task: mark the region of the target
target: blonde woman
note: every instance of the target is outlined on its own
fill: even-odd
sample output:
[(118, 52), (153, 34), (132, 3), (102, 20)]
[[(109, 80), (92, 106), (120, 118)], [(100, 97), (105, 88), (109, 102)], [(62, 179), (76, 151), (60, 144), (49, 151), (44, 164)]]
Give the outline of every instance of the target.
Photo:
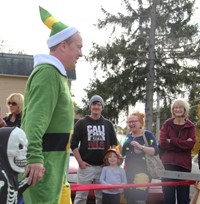
[[(145, 153), (152, 155), (158, 154), (158, 148), (156, 139), (151, 131), (145, 130), (145, 126), (144, 124), (145, 118), (144, 113), (136, 112), (128, 116), (127, 120), (127, 124), (130, 131), (126, 137), (125, 141), (122, 148), (122, 155), (125, 156), (125, 169), (128, 183), (133, 183), (137, 184), (142, 183), (148, 183), (152, 180), (147, 170), (146, 162), (145, 157)], [(124, 192), (127, 204), (146, 204), (148, 195), (148, 188), (144, 187), (140, 188), (135, 188), (125, 189)], [(148, 141), (149, 147), (145, 146), (145, 142), (143, 138), (143, 133)]]
[(11, 127), (15, 126), (20, 127), (21, 123), (21, 119), (23, 108), (24, 100), (24, 96), (20, 93), (11, 93), (13, 94), (9, 95), (7, 99), (6, 99), (8, 110), (7, 116), (3, 118), (0, 118), (0, 127)]
[[(191, 172), (191, 160), (192, 162), (191, 151), (195, 143), (195, 125), (188, 119), (189, 109), (189, 105), (187, 101), (183, 99), (176, 99), (171, 106), (171, 111), (172, 117), (165, 121), (161, 128), (160, 135), (160, 145), (162, 152), (161, 159), (163, 163), (166, 170), (174, 171)], [(164, 200), (164, 204), (176, 204), (174, 203), (183, 204), (189, 204), (189, 190), (190, 186), (164, 186), (163, 188)], [(172, 179), (163, 178), (162, 180), (163, 182), (172, 181), (176, 181)], [(176, 180), (179, 181), (181, 180)]]

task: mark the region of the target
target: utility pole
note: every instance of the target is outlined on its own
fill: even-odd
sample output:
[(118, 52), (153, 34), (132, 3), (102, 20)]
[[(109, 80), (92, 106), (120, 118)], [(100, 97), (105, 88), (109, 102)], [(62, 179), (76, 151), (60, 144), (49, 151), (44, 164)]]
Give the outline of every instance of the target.
[(156, 119), (156, 137), (159, 141), (160, 137), (160, 94), (158, 90), (157, 92), (157, 104)]
[(148, 46), (149, 52), (149, 56), (147, 60), (147, 70), (148, 68), (147, 76), (146, 95), (145, 111), (146, 117), (146, 129), (152, 131), (153, 115), (153, 103), (154, 85), (154, 74), (155, 56), (155, 39), (156, 21), (156, 5), (157, 0), (152, 0), (151, 13), (150, 11), (151, 24), (149, 38), (149, 48)]

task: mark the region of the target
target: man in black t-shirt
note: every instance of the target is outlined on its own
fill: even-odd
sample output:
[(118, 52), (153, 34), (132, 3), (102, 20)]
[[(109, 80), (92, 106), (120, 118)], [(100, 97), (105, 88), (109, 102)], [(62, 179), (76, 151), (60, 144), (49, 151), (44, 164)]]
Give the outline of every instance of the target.
[[(104, 107), (104, 101), (101, 96), (95, 95), (89, 100), (90, 115), (85, 117), (81, 119), (75, 124), (74, 131), (71, 142), (71, 148), (77, 161), (79, 165), (78, 174), (78, 183), (80, 184), (95, 183), (99, 183), (99, 179), (101, 172), (103, 164), (103, 157), (107, 149), (116, 147), (117, 141), (116, 134), (112, 122), (102, 116), (101, 113)], [(77, 192), (75, 197), (74, 204), (80, 204), (86, 203), (87, 199), (88, 192)], [(102, 198), (101, 191), (95, 191), (96, 204), (102, 204)]]

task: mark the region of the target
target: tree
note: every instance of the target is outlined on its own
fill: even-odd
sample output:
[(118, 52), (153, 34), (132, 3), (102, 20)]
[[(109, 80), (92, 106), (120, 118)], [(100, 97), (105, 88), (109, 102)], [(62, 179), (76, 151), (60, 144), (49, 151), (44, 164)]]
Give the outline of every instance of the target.
[(198, 152), (200, 148), (200, 104), (199, 104), (197, 109), (198, 113), (198, 120), (196, 124), (196, 142), (193, 148), (192, 153), (193, 156), (197, 154), (198, 154)]
[(5, 41), (0, 39), (0, 52), (3, 53), (7, 53), (5, 52), (9, 53), (24, 54), (26, 54), (24, 50), (16, 51), (12, 49), (14, 48), (9, 48), (9, 47)]
[[(122, 0), (122, 5), (126, 8), (124, 13), (111, 14), (101, 7), (102, 12), (105, 16), (103, 20), (99, 19), (97, 25), (99, 29), (103, 29), (107, 28), (111, 31), (112, 40), (110, 37), (104, 46), (94, 43), (89, 55), (88, 60), (92, 61), (97, 74), (95, 79), (91, 82), (86, 91), (88, 94), (88, 98), (94, 93), (98, 93), (102, 95), (105, 100), (108, 101), (110, 110), (108, 117), (116, 120), (120, 111), (128, 111), (130, 105), (134, 106), (137, 101), (145, 102), (145, 110), (147, 118), (146, 123), (147, 129), (152, 130), (153, 110), (153, 101), (155, 98), (155, 93), (159, 93), (161, 102), (169, 105), (172, 100), (181, 94), (186, 97), (190, 89), (194, 83), (198, 85), (200, 81), (199, 77), (199, 67), (193, 62), (197, 61), (197, 52), (196, 45), (198, 34), (198, 26), (190, 23), (194, 5), (194, 1), (186, 0), (167, 0), (169, 1), (161, 0), (132, 0)], [(99, 69), (103, 74), (102, 78), (98, 77)]]

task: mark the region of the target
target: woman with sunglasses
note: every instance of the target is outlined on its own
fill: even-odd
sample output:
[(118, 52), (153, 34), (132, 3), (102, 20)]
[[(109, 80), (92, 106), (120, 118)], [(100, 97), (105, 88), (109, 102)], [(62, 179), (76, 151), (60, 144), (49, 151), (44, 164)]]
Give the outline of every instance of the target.
[(6, 98), (8, 108), (8, 112), (6, 117), (2, 118), (0, 116), (0, 127), (11, 127), (15, 126), (20, 127), (21, 123), (21, 119), (23, 107), (24, 101), (24, 96), (22, 94), (18, 93), (11, 93), (13, 94), (9, 95), (7, 99)]

